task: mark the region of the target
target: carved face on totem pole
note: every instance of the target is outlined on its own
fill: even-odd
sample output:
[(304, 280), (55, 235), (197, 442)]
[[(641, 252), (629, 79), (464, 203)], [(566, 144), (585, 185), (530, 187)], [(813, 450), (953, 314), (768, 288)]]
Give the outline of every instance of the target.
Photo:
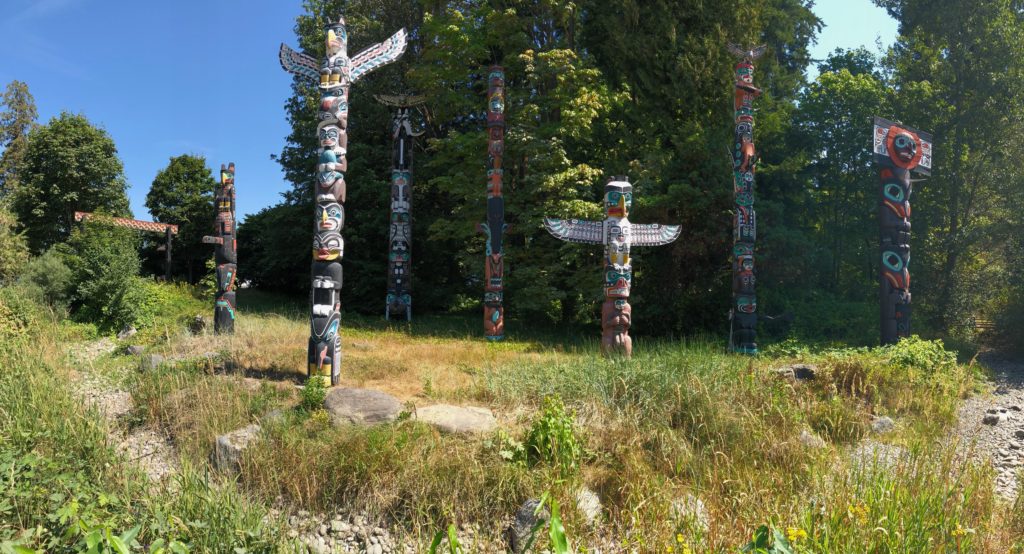
[(632, 204), (632, 187), (629, 183), (622, 181), (612, 181), (605, 185), (605, 195), (604, 200), (606, 215), (609, 218), (627, 218)]
[(322, 261), (335, 261), (340, 259), (343, 255), (344, 242), (339, 231), (325, 231), (319, 232), (314, 236), (313, 247), (313, 256), (315, 260)]
[(326, 204), (319, 204), (316, 206), (317, 216), (317, 227), (316, 232), (319, 233), (329, 231), (340, 231), (344, 224), (344, 210), (343, 206), (337, 203), (328, 203)]

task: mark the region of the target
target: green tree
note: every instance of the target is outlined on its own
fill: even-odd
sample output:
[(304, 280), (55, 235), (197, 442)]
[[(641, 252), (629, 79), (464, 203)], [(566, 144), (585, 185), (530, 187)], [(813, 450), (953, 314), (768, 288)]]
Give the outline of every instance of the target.
[(64, 112), (30, 132), (24, 155), (17, 167), (19, 185), (14, 194), (13, 209), (24, 228), (31, 249), (38, 254), (71, 235), (74, 211), (103, 211), (116, 216), (131, 216), (126, 191), (126, 182), (114, 142), (105, 131), (92, 125), (84, 116)]
[(3, 109), (0, 113), (0, 146), (4, 149), (0, 157), (0, 197), (7, 195), (17, 186), (16, 167), (24, 155), (27, 145), (27, 138), (30, 131), (36, 126), (37, 112), (34, 99), (25, 83), (15, 80), (8, 84), (0, 100), (0, 105)]
[(216, 183), (208, 168), (204, 157), (186, 154), (170, 158), (168, 165), (157, 174), (146, 197), (145, 205), (158, 222), (179, 225), (179, 233), (174, 239), (172, 245), (175, 261), (191, 284), (204, 274), (204, 265), (212, 249), (201, 242), (203, 236), (213, 234), (216, 211), (213, 204), (213, 196)]

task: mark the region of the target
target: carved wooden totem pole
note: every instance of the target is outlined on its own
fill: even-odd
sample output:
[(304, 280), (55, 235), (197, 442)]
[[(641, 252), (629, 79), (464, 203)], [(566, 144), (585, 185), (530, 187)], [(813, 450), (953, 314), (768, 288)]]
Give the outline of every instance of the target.
[(605, 245), (605, 300), (602, 306), (602, 337), (601, 350), (603, 354), (630, 356), (632, 352), (632, 343), (628, 333), (631, 322), (631, 307), (628, 301), (631, 286), (632, 270), (630, 255), (630, 246), (657, 246), (671, 243), (679, 236), (681, 229), (679, 225), (633, 224), (627, 219), (632, 202), (632, 187), (625, 177), (612, 177), (605, 186), (604, 202), (606, 217), (605, 221), (568, 220), (545, 218), (544, 224), (548, 231), (558, 239), (569, 242)]
[(280, 61), (285, 70), (298, 76), (320, 82), (321, 98), (317, 130), (320, 146), (316, 180), (311, 299), (311, 334), (308, 346), (308, 377), (318, 376), (333, 385), (338, 384), (340, 377), (341, 348), (339, 335), (342, 279), (343, 240), (340, 232), (344, 223), (345, 182), (347, 143), (348, 99), (350, 85), (373, 70), (397, 59), (405, 51), (407, 34), (403, 28), (384, 42), (373, 45), (351, 58), (347, 54), (347, 31), (343, 17), (326, 28), (326, 60), (320, 65), (312, 57), (294, 51), (282, 43), (280, 50)]
[(411, 291), (411, 204), (414, 139), (424, 132), (413, 132), (410, 119), (410, 110), (424, 103), (425, 97), (404, 95), (398, 96), (376, 95), (376, 99), (383, 104), (395, 107), (396, 111), (392, 123), (392, 135), (394, 146), (394, 164), (391, 174), (391, 191), (387, 290), (385, 315), (388, 320), (394, 314), (404, 314), (407, 321), (411, 321), (412, 310)]
[(765, 47), (761, 46), (747, 51), (734, 45), (729, 45), (730, 52), (741, 58), (735, 67), (734, 94), (734, 110), (735, 120), (734, 143), (732, 148), (734, 181), (734, 244), (732, 252), (733, 284), (733, 302), (730, 311), (730, 350), (738, 353), (757, 354), (756, 333), (757, 324), (754, 259), (754, 245), (756, 237), (756, 215), (753, 207), (755, 186), (754, 177), (757, 156), (753, 142), (754, 119), (753, 101), (762, 92), (753, 85), (754, 60), (764, 53)]
[(216, 187), (214, 201), (217, 212), (216, 219), (216, 236), (203, 236), (203, 243), (215, 244), (215, 258), (217, 282), (217, 292), (214, 309), (215, 333), (234, 333), (236, 294), (234, 290), (237, 268), (237, 248), (235, 214), (235, 189), (234, 184), (235, 166), (230, 162), (226, 168), (222, 163), (220, 175), (220, 184)]
[(875, 116), (873, 132), (873, 145), (874, 159), (880, 170), (880, 198), (879, 202), (881, 263), (880, 267), (881, 345), (896, 343), (902, 337), (910, 337), (911, 302), (909, 265), (910, 255), (911, 210), (909, 201), (912, 191), (911, 170), (929, 176), (932, 165), (932, 135)]
[(505, 78), (504, 69), (499, 66), (492, 66), (489, 71), (487, 109), (488, 146), (487, 221), (478, 225), (478, 229), (486, 235), (484, 314), (484, 325), (485, 335), (488, 340), (500, 340), (504, 338), (503, 280), (504, 276), (503, 243), (503, 235), (507, 227), (504, 220), (504, 200), (502, 191), (505, 118)]

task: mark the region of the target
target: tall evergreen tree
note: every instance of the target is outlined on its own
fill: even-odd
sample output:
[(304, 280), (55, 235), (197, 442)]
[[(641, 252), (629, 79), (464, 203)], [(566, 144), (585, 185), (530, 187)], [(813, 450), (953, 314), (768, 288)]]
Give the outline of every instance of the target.
[(0, 197), (7, 196), (16, 186), (16, 167), (26, 151), (28, 133), (36, 126), (37, 112), (34, 99), (25, 83), (15, 80), (8, 84), (0, 100), (0, 105), (3, 109), (0, 113), (0, 146), (4, 149), (0, 157)]

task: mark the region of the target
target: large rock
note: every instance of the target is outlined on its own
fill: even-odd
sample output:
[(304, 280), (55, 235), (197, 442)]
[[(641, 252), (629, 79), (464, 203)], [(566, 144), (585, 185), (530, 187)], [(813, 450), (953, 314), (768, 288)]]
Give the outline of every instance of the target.
[[(525, 553), (534, 527), (540, 519), (547, 521), (550, 516), (545, 507), (541, 509), (540, 514), (536, 513), (541, 502), (536, 499), (527, 499), (519, 509), (512, 524), (505, 530), (505, 537), (511, 552), (515, 554)], [(537, 536), (541, 535), (541, 531), (537, 531)]]
[(214, 454), (214, 466), (223, 471), (231, 473), (236, 472), (240, 469), (240, 464), (243, 453), (248, 448), (258, 439), (261, 428), (258, 424), (252, 424), (248, 426), (217, 437)]
[(338, 388), (329, 392), (324, 402), (324, 407), (330, 415), (334, 425), (356, 424), (371, 425), (395, 421), (402, 410), (402, 404), (397, 398), (382, 392), (368, 389)]
[(497, 423), (493, 413), (487, 408), (467, 406), (463, 407), (444, 404), (440, 404), (417, 409), (416, 418), (435, 427), (444, 433), (485, 433), (494, 429)]
[(140, 345), (128, 345), (124, 351), (126, 355), (135, 356), (141, 355), (145, 350), (144, 346)]
[(812, 364), (794, 364), (770, 369), (776, 376), (792, 380), (813, 380), (818, 370), (817, 366)]

